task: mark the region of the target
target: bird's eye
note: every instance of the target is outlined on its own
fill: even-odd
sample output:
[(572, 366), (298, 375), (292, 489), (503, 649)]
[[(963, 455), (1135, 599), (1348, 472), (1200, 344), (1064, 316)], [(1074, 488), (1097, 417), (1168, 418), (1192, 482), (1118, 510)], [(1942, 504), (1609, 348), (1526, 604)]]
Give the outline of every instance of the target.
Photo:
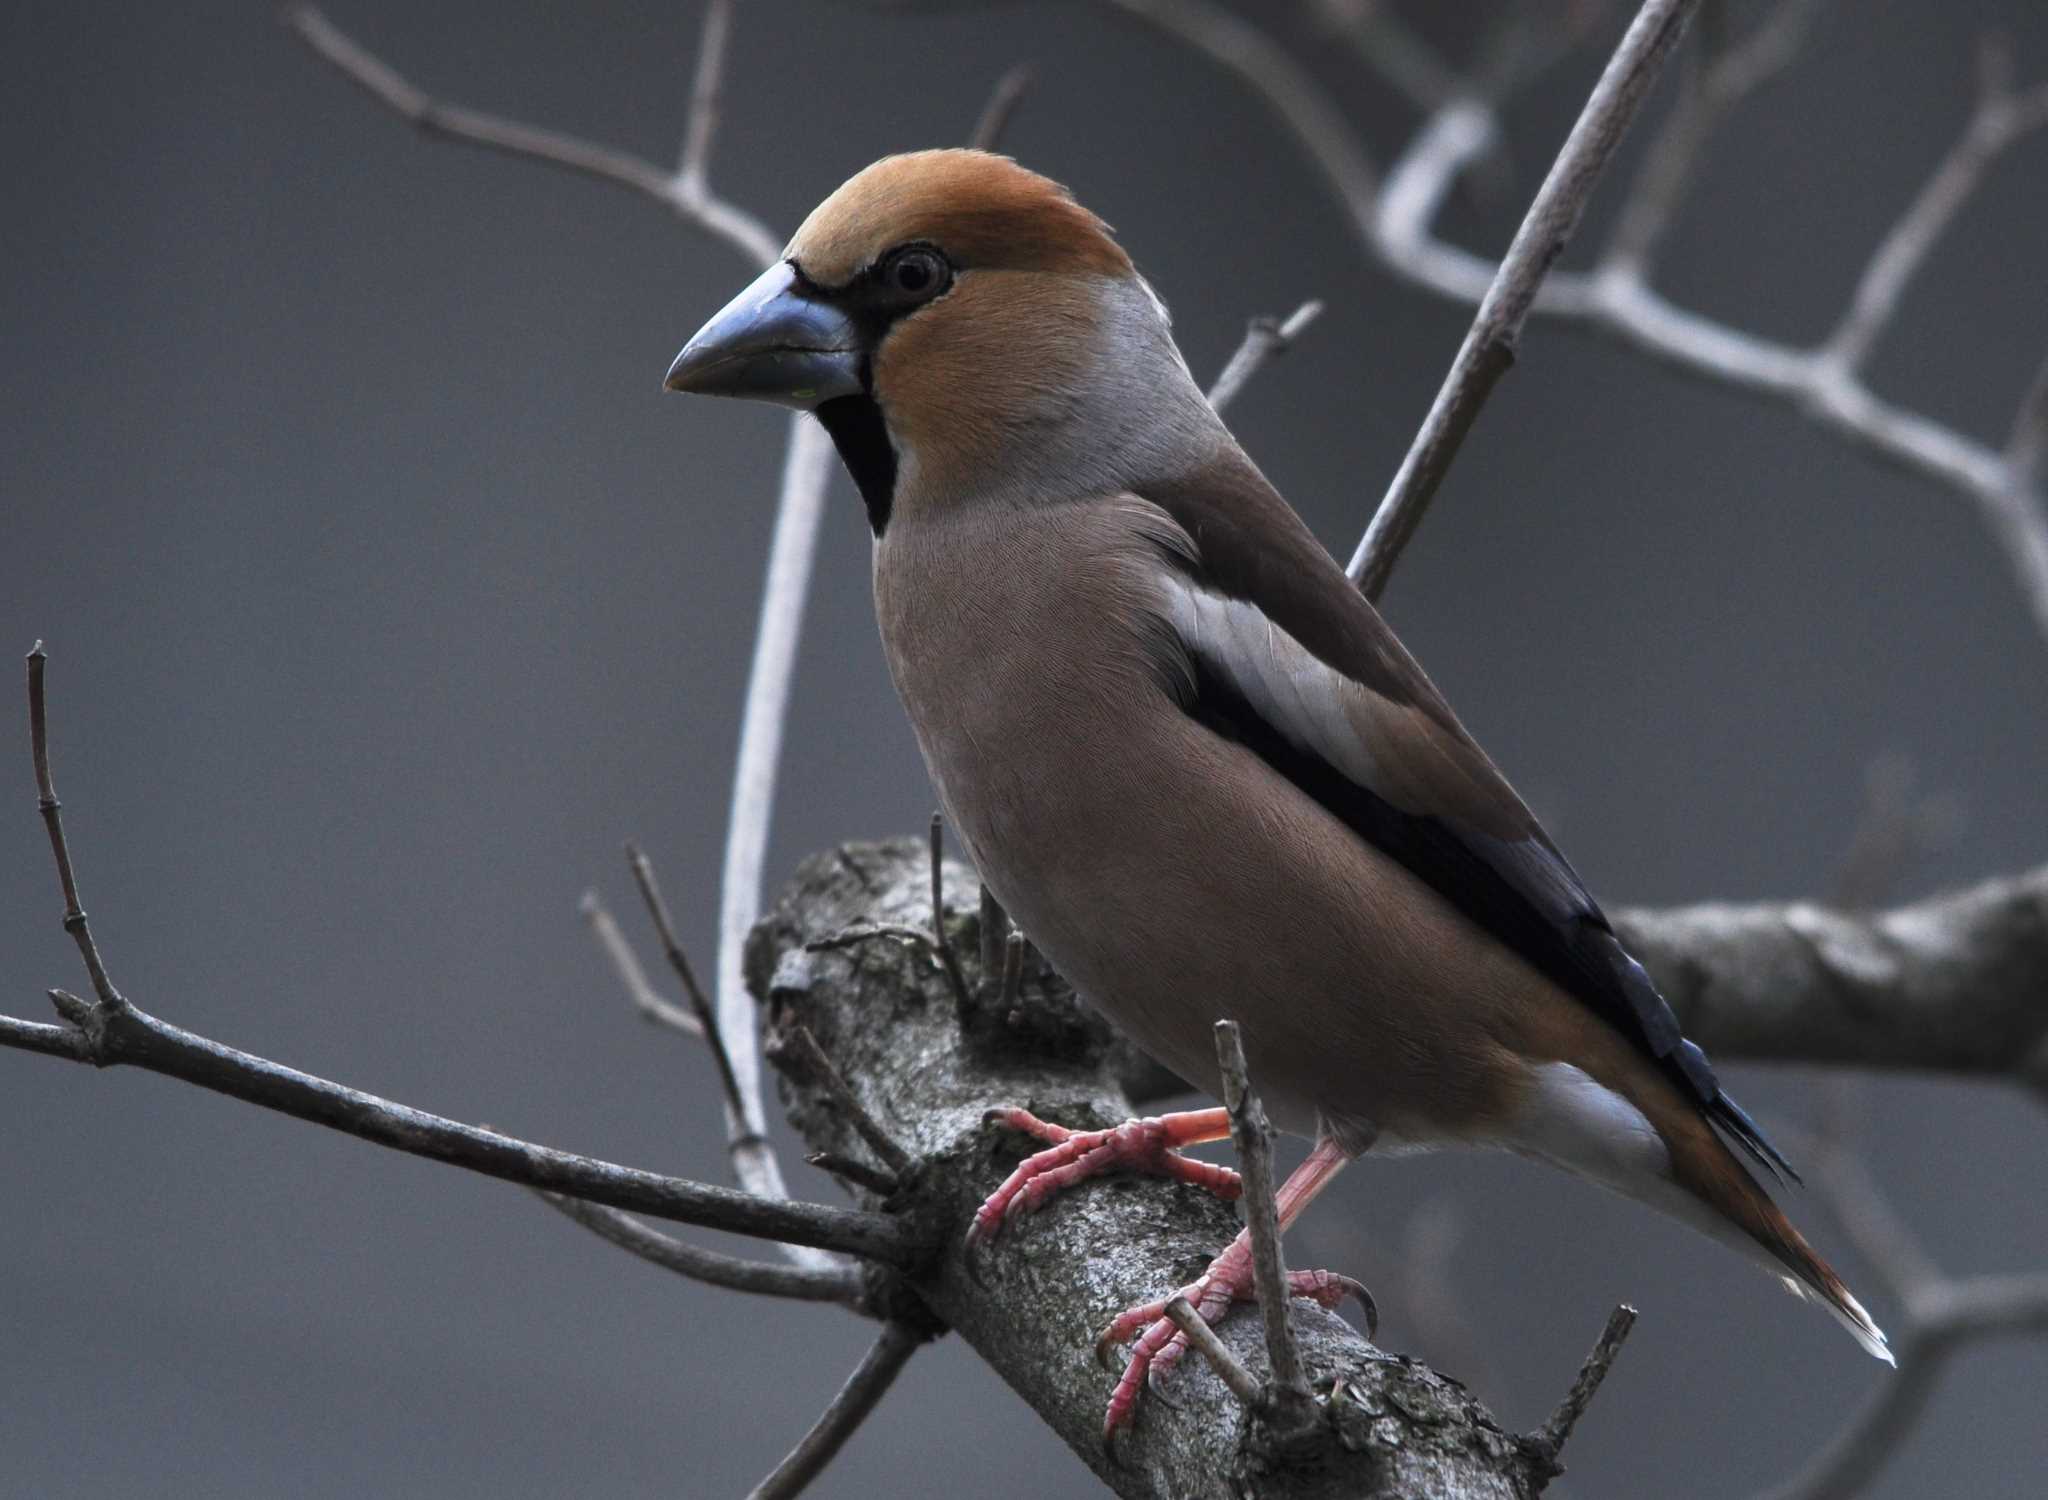
[(920, 299), (934, 295), (944, 288), (949, 270), (947, 263), (935, 250), (924, 246), (911, 246), (900, 250), (890, 257), (883, 268), (884, 282), (891, 290), (907, 298)]

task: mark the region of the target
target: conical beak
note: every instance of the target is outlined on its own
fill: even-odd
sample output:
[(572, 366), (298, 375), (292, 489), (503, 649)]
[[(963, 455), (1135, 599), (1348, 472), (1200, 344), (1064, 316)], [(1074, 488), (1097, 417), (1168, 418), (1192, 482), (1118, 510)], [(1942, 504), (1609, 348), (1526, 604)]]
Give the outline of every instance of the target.
[(864, 354), (858, 328), (830, 303), (806, 292), (789, 263), (773, 265), (722, 309), (688, 342), (669, 369), (665, 382), (667, 390), (764, 400), (801, 409), (813, 409), (829, 399), (862, 393), (861, 366)]

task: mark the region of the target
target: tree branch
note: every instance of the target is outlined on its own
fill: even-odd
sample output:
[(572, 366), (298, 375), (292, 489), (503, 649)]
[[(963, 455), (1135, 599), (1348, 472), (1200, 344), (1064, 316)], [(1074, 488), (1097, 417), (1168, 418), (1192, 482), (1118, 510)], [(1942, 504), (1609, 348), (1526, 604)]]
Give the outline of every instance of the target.
[(1477, 315), (1416, 438), (1346, 569), (1368, 598), (1379, 599), (1402, 550), (1420, 522), (1492, 388), (1512, 365), (1520, 333), (1547, 273), (1568, 242), (1600, 178), (1700, 0), (1645, 0), (1587, 101), (1480, 302)]
[[(1649, 286), (1641, 266), (1612, 257), (1591, 273), (1555, 272), (1543, 283), (1529, 310), (1601, 333), (1682, 373), (1742, 392), (1788, 403), (1867, 455), (1913, 472), (1969, 500), (2011, 568), (2038, 632), (2048, 639), (2048, 523), (2036, 460), (2020, 463), (1971, 437), (1881, 398), (1819, 350), (1795, 348), (1701, 316), (1669, 302)], [(1498, 113), (1475, 85), (1452, 92), (1420, 128), (1381, 187), (1370, 159), (1344, 113), (1318, 78), (1258, 27), (1206, 0), (1102, 0), (1231, 72), (1276, 113), (1324, 181), (1369, 258), (1403, 280), (1450, 300), (1475, 305), (1483, 301), (1499, 267), (1436, 236), (1433, 226), (1454, 183), (1496, 149), (1502, 131)], [(2048, 431), (2046, 416), (2024, 421), (2022, 431)], [(2040, 453), (2039, 444), (2019, 443), (2022, 453)]]
[(793, 1500), (828, 1464), (879, 1403), (913, 1353), (929, 1335), (907, 1323), (891, 1319), (820, 1418), (779, 1465), (750, 1492), (747, 1500)]
[(1289, 1318), (1289, 1299), (1278, 1218), (1270, 1127), (1264, 1110), (1252, 1088), (1237, 1022), (1225, 1019), (1215, 1025), (1217, 1054), (1223, 1087), (1223, 1103), (1228, 1111), (1243, 1184), (1242, 1203), (1251, 1244), (1253, 1272), (1274, 1390), (1274, 1416), (1285, 1425), (1297, 1426), (1310, 1418), (1312, 1409), (1308, 1383)]
[(632, 946), (594, 889), (585, 893), (579, 905), (595, 941), (606, 956), (634, 1008), (650, 1023), (664, 1026), (694, 1039), (704, 1039), (704, 1029), (697, 1017), (660, 994), (651, 983)]
[(995, 86), (966, 143), (972, 148), (987, 151), (997, 150), (1019, 104), (1034, 80), (1034, 71), (1029, 64), (1019, 63), (1004, 73)]
[(1981, 79), (1977, 106), (1965, 129), (1904, 214), (1880, 243), (1859, 281), (1843, 319), (1821, 348), (1821, 356), (1851, 374), (1859, 370), (1891, 321), (1910, 282), (1998, 156), (2029, 133), (2048, 125), (2048, 85), (2039, 85), (2022, 94), (2012, 90), (2010, 60), (2001, 47), (1987, 42), (1980, 64)]
[(2048, 974), (2048, 865), (1881, 913), (1848, 915), (1811, 903), (1708, 903), (1659, 911), (1627, 910), (1616, 913), (1617, 930), (1675, 1008), (1688, 1033), (1715, 1055), (1961, 1074), (2038, 1083), (2048, 1079), (2048, 1008), (2041, 1003), (2043, 974)]
[(53, 990), (50, 995), (78, 1039), (64, 1052), (22, 1032), (25, 1023), (14, 1021), (0, 1031), (0, 1043), (103, 1066), (135, 1066), (397, 1150), (517, 1184), (664, 1219), (863, 1256), (889, 1265), (908, 1266), (920, 1259), (920, 1242), (906, 1225), (884, 1214), (768, 1198), (568, 1153), (435, 1115), (319, 1078), (177, 1028), (129, 1004), (119, 1008)]
[(1261, 316), (1250, 320), (1244, 337), (1206, 395), (1212, 407), (1220, 414), (1267, 363), (1288, 351), (1296, 340), (1325, 311), (1322, 301), (1311, 299), (1303, 303), (1283, 321)]
[(1896, 1328), (1899, 1367), (1858, 1413), (1790, 1479), (1768, 1491), (1762, 1500), (1841, 1500), (1862, 1493), (1899, 1451), (1939, 1386), (1949, 1361), (1970, 1345), (1992, 1337), (2048, 1334), (2048, 1272), (1948, 1277), (1917, 1242), (1887, 1202), (1854, 1149), (1842, 1119), (1845, 1087), (1837, 1086), (1829, 1121), (1804, 1144), (1813, 1168), (1809, 1178), (1858, 1249), (1900, 1303), (1903, 1316)]
[[(1113, 1313), (1171, 1290), (1236, 1232), (1232, 1210), (1199, 1191), (1155, 1179), (1127, 1178), (1116, 1190), (1067, 1193), (1012, 1225), (984, 1258), (980, 1285), (951, 1248), (908, 1282), (925, 1309), (961, 1335), (1117, 1494), (1185, 1500), (1234, 1500), (1251, 1480), (1262, 1500), (1400, 1497), (1533, 1497), (1541, 1464), (1534, 1450), (1498, 1429), (1464, 1391), (1417, 1364), (1380, 1356), (1346, 1322), (1305, 1301), (1288, 1308), (1311, 1384), (1315, 1432), (1330, 1440), (1315, 1465), (1302, 1465), (1216, 1381), (1183, 1379), (1166, 1402), (1146, 1402), (1117, 1467), (1104, 1453), (1099, 1434), (1112, 1379), (1093, 1363), (1093, 1334)], [(767, 1007), (770, 1037), (807, 1027), (872, 1119), (919, 1164), (890, 1205), (954, 1246), (974, 1210), (1016, 1161), (1014, 1140), (981, 1124), (989, 1108), (1019, 1104), (1079, 1129), (1113, 1125), (1133, 1112), (1118, 1083), (1123, 1050), (1056, 978), (1029, 985), (1002, 1013), (961, 1012), (923, 953), (893, 945), (818, 951), (816, 942), (859, 918), (903, 926), (921, 921), (929, 906), (926, 847), (922, 838), (840, 850), (808, 859), (751, 944), (748, 970)], [(791, 1121), (811, 1149), (851, 1154), (862, 1148), (844, 1110), (800, 1068), (782, 1075)], [(1224, 1319), (1215, 1331), (1238, 1363), (1260, 1368), (1261, 1320), (1247, 1309)], [(974, 884), (962, 868), (947, 866), (947, 899), (956, 908), (974, 899)]]
[(286, 5), (281, 18), (311, 49), (360, 88), (428, 136), (456, 141), (543, 163), (626, 187), (667, 207), (721, 239), (757, 265), (771, 264), (780, 252), (777, 240), (756, 217), (638, 155), (481, 111), (438, 102), (387, 63), (343, 33), (313, 4)]
[(707, 1250), (659, 1233), (626, 1213), (584, 1200), (541, 1191), (540, 1199), (600, 1238), (644, 1260), (692, 1280), (732, 1291), (797, 1300), (832, 1302), (857, 1309), (864, 1293), (861, 1273), (851, 1265), (832, 1264), (815, 1267), (772, 1261), (756, 1261)]

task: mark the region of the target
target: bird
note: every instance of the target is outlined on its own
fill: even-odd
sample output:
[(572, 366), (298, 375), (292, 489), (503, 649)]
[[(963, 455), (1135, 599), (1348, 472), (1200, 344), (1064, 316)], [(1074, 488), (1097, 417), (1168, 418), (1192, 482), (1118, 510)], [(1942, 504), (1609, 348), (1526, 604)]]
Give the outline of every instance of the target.
[[(668, 390), (771, 401), (815, 414), (850, 472), (871, 527), (873, 599), (887, 664), (947, 817), (985, 884), (1054, 966), (1147, 1053), (1211, 1095), (1221, 1092), (1212, 1026), (1231, 1015), (1274, 1125), (1314, 1144), (1276, 1196), (1283, 1228), (1357, 1157), (1466, 1146), (1504, 1149), (1563, 1168), (1705, 1232), (1828, 1310), (1871, 1355), (1891, 1364), (1883, 1332), (1759, 1181), (1795, 1173), (1724, 1086), (1571, 865), (1398, 638), (1232, 435), (1189, 372), (1165, 305), (1106, 224), (1058, 183), (996, 153), (942, 148), (887, 156), (853, 175), (807, 216), (780, 258), (690, 338), (666, 374)], [(982, 1206), (966, 1236), (971, 1250), (1072, 1182), (1116, 1166), (1165, 1173), (1231, 1197), (1236, 1175), (1179, 1151), (1230, 1134), (1226, 1112), (1210, 1107), (1075, 1133), (1016, 1108), (993, 1114), (1043, 1143)], [(1119, 1316), (1103, 1338), (1134, 1343), (1105, 1415), (1106, 1435), (1132, 1422), (1141, 1393), (1186, 1347), (1159, 1300)], [(1208, 1322), (1253, 1296), (1247, 1236), (1241, 1234), (1183, 1294)], [(1291, 1292), (1331, 1305), (1364, 1289), (1330, 1272), (1295, 1272)]]

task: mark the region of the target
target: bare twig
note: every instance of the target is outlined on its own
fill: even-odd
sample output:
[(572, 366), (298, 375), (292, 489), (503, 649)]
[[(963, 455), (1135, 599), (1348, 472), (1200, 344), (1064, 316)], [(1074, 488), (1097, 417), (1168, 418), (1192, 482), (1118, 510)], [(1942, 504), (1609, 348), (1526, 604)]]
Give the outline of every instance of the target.
[(987, 151), (996, 151), (1021, 100), (1034, 81), (1034, 71), (1028, 63), (1020, 63), (1007, 70), (997, 82), (967, 142), (971, 148)]
[(744, 1114), (744, 1100), (715, 1014), (677, 935), (671, 915), (651, 861), (637, 845), (630, 842), (624, 847), (629, 867), (669, 963), (681, 983), (701, 1034), (713, 1055), (727, 1111), (729, 1146), (737, 1153), (744, 1145), (761, 1140), (759, 1135), (749, 1129)]
[(907, 1229), (888, 1216), (782, 1201), (634, 1169), (533, 1144), (430, 1114), (321, 1079), (184, 1031), (142, 1011), (113, 989), (78, 903), (76, 878), (60, 819), (50, 769), (44, 675), (45, 657), (39, 642), (29, 657), (28, 689), (34, 772), (66, 908), (64, 925), (77, 939), (97, 996), (91, 1002), (57, 989), (48, 993), (71, 1033), (68, 1040), (52, 1035), (52, 1028), (10, 1018), (0, 1028), (0, 1044), (100, 1066), (131, 1064), (399, 1150), (517, 1183), (666, 1218), (814, 1247), (840, 1249), (901, 1264), (915, 1257)]
[[(821, 426), (799, 413), (792, 419), (743, 712), (728, 818), (721, 882), (716, 991), (718, 1025), (740, 1088), (748, 1130), (765, 1136), (756, 1012), (744, 975), (744, 943), (761, 911), (763, 871), (796, 656), (833, 450)], [(751, 1187), (778, 1196), (786, 1191), (773, 1157), (764, 1157)]]
[(1820, 1127), (1807, 1138), (1805, 1152), (1812, 1164), (1811, 1181), (1859, 1252), (1901, 1305), (1897, 1373), (1884, 1382), (1863, 1409), (1791, 1478), (1767, 1492), (1763, 1500), (1843, 1500), (1863, 1492), (1899, 1450), (1936, 1392), (1950, 1359), (1975, 1342), (1998, 1336), (2048, 1334), (2048, 1272), (1952, 1277), (1944, 1273), (1885, 1198), (1854, 1146), (1850, 1121), (1859, 1094), (1847, 1080), (1834, 1081)]
[(1820, 0), (1778, 0), (1763, 20), (1739, 40), (1727, 36), (1728, 20), (1725, 4), (1709, 3), (1700, 14), (1699, 40), (1678, 99), (1652, 139), (1629, 189), (1601, 259), (1604, 266), (1647, 279), (1653, 258), (1684, 197), (1709, 137), (1728, 110), (1791, 63), (1819, 7)]
[[(797, 644), (829, 469), (830, 445), (821, 429), (799, 415), (792, 418), (743, 714), (722, 868), (716, 994), (718, 1024), (742, 1106), (745, 1134), (765, 1139), (755, 1017), (742, 972), (744, 940), (761, 910), (761, 878)], [(288, 6), (284, 19), (316, 52), (377, 99), (429, 134), (459, 140), (604, 178), (649, 196), (720, 239), (758, 267), (774, 264), (780, 254), (780, 242), (759, 219), (710, 192), (706, 184), (730, 20), (730, 7), (720, 3), (707, 10), (682, 168), (670, 174), (640, 157), (476, 111), (438, 104), (383, 61), (338, 30), (313, 5)], [(778, 1163), (769, 1153), (748, 1149), (734, 1155), (743, 1185), (772, 1197), (786, 1194)]]
[(1164, 1304), (1163, 1315), (1180, 1329), (1193, 1349), (1201, 1355), (1236, 1398), (1250, 1410), (1258, 1410), (1263, 1404), (1264, 1395), (1259, 1380), (1228, 1348), (1214, 1330), (1188, 1302), (1184, 1295), (1176, 1293)]
[(1219, 413), (1232, 402), (1252, 377), (1273, 359), (1287, 352), (1295, 340), (1324, 312), (1323, 302), (1312, 299), (1303, 303), (1283, 321), (1267, 317), (1257, 317), (1250, 320), (1244, 337), (1207, 394), (1211, 406)]
[(93, 1061), (90, 1041), (73, 1026), (29, 1021), (0, 1014), (0, 1046), (82, 1062)]
[(1605, 1379), (1637, 1319), (1636, 1309), (1621, 1303), (1610, 1313), (1600, 1336), (1588, 1354), (1563, 1401), (1533, 1437), (1547, 1455), (1554, 1460)]
[(655, 1217), (800, 1245), (842, 1251), (901, 1266), (915, 1263), (922, 1251), (909, 1228), (887, 1215), (788, 1201), (649, 1172), (558, 1150), (432, 1114), (307, 1074), (173, 1026), (128, 1003), (119, 1008), (53, 989), (49, 995), (79, 1039), (67, 1052), (45, 1045), (40, 1034), (24, 1038), (12, 1027), (0, 1030), (0, 1043), (107, 1067), (127, 1065), (162, 1074), (406, 1153), (532, 1188), (563, 1194)]
[(1864, 271), (1841, 322), (1822, 347), (1820, 355), (1849, 375), (1857, 372), (1892, 319), (1909, 283), (1999, 154), (2026, 135), (2048, 125), (2048, 85), (2038, 85), (2022, 94), (2012, 90), (2009, 61), (2002, 49), (1988, 42), (1982, 62), (1979, 97), (1968, 125), (1907, 210), (1882, 241)]
[[(2012, 569), (2038, 632), (2048, 638), (2048, 532), (2035, 461), (2021, 466), (1974, 438), (1880, 398), (1816, 352), (1773, 341), (1678, 307), (1654, 291), (1636, 267), (1614, 260), (1590, 274), (1559, 272), (1544, 280), (1531, 311), (1596, 331), (1687, 375), (1792, 405), (1864, 453), (1906, 469), (1970, 500)], [(1474, 92), (1452, 93), (1427, 121), (1387, 175), (1384, 192), (1343, 111), (1315, 75), (1254, 25), (1205, 0), (1103, 0), (1232, 72), (1277, 114), (1319, 172), (1369, 257), (1404, 280), (1455, 302), (1479, 304), (1499, 270), (1494, 263), (1437, 237), (1432, 228), (1453, 185), (1498, 146), (1502, 127), (1493, 106)], [(2048, 433), (2048, 398), (2029, 421), (2026, 430)]]
[(1006, 911), (986, 885), (981, 885), (979, 896), (978, 946), (983, 986), (987, 986), (993, 977), (1001, 973), (1008, 941), (1012, 928)]
[(824, 1089), (834, 1106), (890, 1172), (901, 1175), (912, 1167), (912, 1160), (862, 1104), (838, 1069), (826, 1055), (807, 1026), (797, 1023), (782, 1034), (783, 1057), (790, 1056), (807, 1079)]
[(617, 184), (657, 201), (730, 244), (744, 256), (762, 266), (772, 263), (779, 253), (779, 243), (757, 218), (727, 201), (685, 187), (680, 177), (635, 154), (484, 112), (438, 102), (381, 59), (336, 28), (315, 5), (295, 4), (286, 6), (282, 19), (309, 47), (366, 92), (427, 135), (465, 143), (548, 164)]
[(664, 1026), (694, 1038), (704, 1038), (703, 1024), (690, 1011), (663, 997), (652, 985), (631, 944), (594, 889), (583, 895), (579, 907), (600, 949), (605, 953), (635, 1009), (650, 1023)]
[(899, 1191), (901, 1179), (885, 1170), (836, 1152), (816, 1152), (805, 1157), (807, 1163), (842, 1180), (886, 1198)]
[(2017, 488), (2039, 494), (2044, 458), (2048, 458), (2048, 357), (2044, 357), (2020, 404), (2008, 440), (2005, 456)]
[(789, 1500), (800, 1493), (826, 1466), (881, 1400), (925, 1335), (903, 1321), (891, 1320), (813, 1427), (771, 1473), (749, 1493), (748, 1500)]
[(541, 1191), (538, 1197), (600, 1238), (651, 1263), (696, 1281), (734, 1291), (798, 1300), (832, 1302), (851, 1307), (859, 1303), (863, 1289), (860, 1271), (850, 1265), (802, 1266), (776, 1261), (756, 1261), (699, 1248), (661, 1233), (618, 1210), (555, 1193)]
[(1312, 1403), (1306, 1373), (1289, 1316), (1288, 1286), (1282, 1254), (1272, 1156), (1271, 1133), (1264, 1109), (1251, 1087), (1238, 1023), (1224, 1019), (1213, 1027), (1226, 1108), (1229, 1112), (1243, 1185), (1242, 1201), (1251, 1243), (1253, 1271), (1275, 1391), (1276, 1414), (1284, 1421), (1299, 1421), (1307, 1417)]
[(61, 804), (56, 795), (50, 766), (45, 693), (45, 669), (47, 656), (39, 639), (27, 655), (27, 685), (33, 761), (39, 808), (50, 843), (64, 902), (63, 927), (76, 943), (96, 996), (104, 1006), (117, 1011), (128, 1005), (109, 978), (80, 901), (72, 860), (61, 819)]
[(1000, 1006), (1005, 1014), (1016, 1004), (1020, 996), (1024, 960), (1028, 945), (1023, 933), (1013, 930), (1006, 938), (998, 997)]
[(971, 1002), (971, 998), (946, 930), (943, 892), (943, 814), (934, 810), (929, 821), (929, 875), (933, 952), (944, 972), (957, 1004), (965, 1009)]
[(1492, 388), (1512, 364), (1519, 335), (1545, 276), (1574, 231), (1594, 188), (1700, 0), (1645, 0), (1588, 100), (1502, 260), (1437, 397), (1349, 565), (1348, 572), (1369, 598), (1379, 598), (1402, 549), (1414, 532)]
[(732, 17), (732, 0), (708, 0), (702, 23), (685, 136), (678, 160), (675, 188), (681, 195), (700, 198), (708, 195), (708, 175), (712, 146), (720, 119), (720, 106)]
[(1316, 10), (1329, 29), (1354, 48), (1375, 73), (1398, 89), (1412, 104), (1425, 113), (1437, 110), (1468, 89), (1468, 84), (1439, 53), (1407, 24), (1394, 5), (1384, 0), (1317, 0)]

